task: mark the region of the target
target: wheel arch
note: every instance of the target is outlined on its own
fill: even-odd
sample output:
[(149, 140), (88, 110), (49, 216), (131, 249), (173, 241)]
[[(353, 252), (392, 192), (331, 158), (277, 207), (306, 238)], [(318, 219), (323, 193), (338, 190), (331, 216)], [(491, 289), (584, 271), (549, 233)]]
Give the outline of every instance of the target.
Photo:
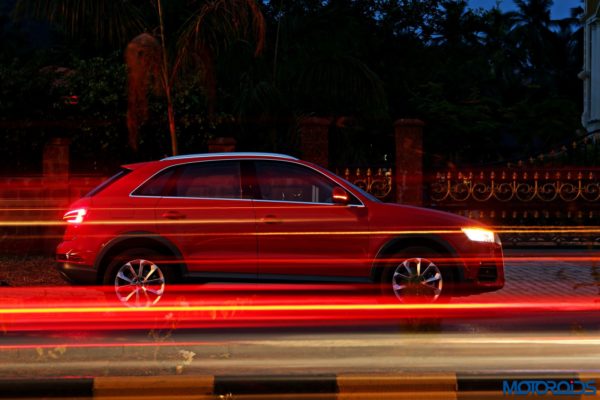
[(112, 258), (124, 251), (128, 249), (137, 248), (148, 248), (159, 252), (167, 256), (171, 256), (178, 261), (176, 272), (180, 277), (187, 269), (183, 256), (177, 247), (169, 240), (159, 235), (148, 232), (129, 232), (120, 235), (112, 239), (103, 246), (98, 255), (94, 264), (94, 268), (97, 272), (96, 282), (101, 283), (106, 270)]
[(371, 269), (370, 277), (372, 282), (379, 282), (380, 278), (385, 266), (384, 259), (410, 247), (426, 247), (455, 259), (456, 261), (452, 263), (452, 268), (456, 281), (464, 281), (464, 266), (455, 248), (445, 240), (436, 236), (430, 235), (412, 235), (393, 238), (380, 247), (374, 259)]

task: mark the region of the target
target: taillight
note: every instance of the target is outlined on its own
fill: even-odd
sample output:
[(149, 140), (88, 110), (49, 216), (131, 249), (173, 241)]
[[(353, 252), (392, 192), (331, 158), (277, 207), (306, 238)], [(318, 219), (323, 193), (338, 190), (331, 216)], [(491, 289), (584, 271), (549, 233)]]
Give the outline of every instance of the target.
[(68, 223), (79, 224), (77, 223), (82, 223), (84, 218), (88, 211), (84, 208), (79, 208), (81, 209), (77, 209), (71, 210), (64, 214), (63, 219), (65, 221)]

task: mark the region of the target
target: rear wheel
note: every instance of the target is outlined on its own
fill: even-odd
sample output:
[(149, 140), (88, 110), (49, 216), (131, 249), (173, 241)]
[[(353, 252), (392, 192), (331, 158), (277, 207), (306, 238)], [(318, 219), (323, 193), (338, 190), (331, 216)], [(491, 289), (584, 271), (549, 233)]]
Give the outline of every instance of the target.
[(132, 249), (123, 252), (114, 258), (109, 265), (104, 276), (104, 285), (113, 285), (117, 299), (127, 306), (136, 307), (148, 307), (158, 303), (164, 295), (167, 284), (174, 282), (172, 270), (165, 266), (168, 257), (149, 249)]
[(442, 256), (433, 250), (425, 247), (412, 247), (403, 250), (390, 258), (381, 276), (381, 290), (384, 295), (393, 297), (401, 303), (431, 303), (449, 300), (452, 281), (452, 273), (447, 265), (444, 266), (440, 263)]

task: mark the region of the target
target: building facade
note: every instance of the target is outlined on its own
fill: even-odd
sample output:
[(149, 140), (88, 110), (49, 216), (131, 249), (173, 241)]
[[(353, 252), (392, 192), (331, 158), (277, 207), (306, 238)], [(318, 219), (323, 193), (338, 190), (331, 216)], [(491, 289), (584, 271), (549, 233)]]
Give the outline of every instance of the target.
[(584, 41), (584, 62), (583, 69), (578, 76), (583, 80), (584, 88), (584, 108), (582, 116), (582, 123), (588, 133), (593, 133), (600, 132), (600, 0), (585, 0), (585, 11), (582, 20), (585, 38)]

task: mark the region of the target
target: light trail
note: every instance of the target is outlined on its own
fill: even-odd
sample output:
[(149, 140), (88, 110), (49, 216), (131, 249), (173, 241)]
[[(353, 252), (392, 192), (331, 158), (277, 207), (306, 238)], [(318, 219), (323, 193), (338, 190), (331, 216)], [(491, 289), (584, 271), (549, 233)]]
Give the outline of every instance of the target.
[[(557, 335), (541, 333), (536, 337), (511, 333), (446, 332), (439, 334), (398, 331), (390, 332), (368, 331), (303, 332), (292, 336), (272, 331), (263, 332), (259, 335), (242, 331), (213, 332), (197, 331), (176, 332), (168, 338), (169, 342), (155, 341), (143, 332), (106, 332), (93, 338), (79, 339), (70, 344), (67, 337), (57, 340), (41, 334), (26, 338), (27, 343), (6, 344), (0, 347), (3, 352), (3, 361), (0, 365), (0, 376), (14, 378), (21, 376), (92, 376), (173, 375), (176, 370), (186, 375), (216, 374), (215, 371), (227, 371), (228, 375), (259, 376), (289, 374), (351, 374), (355, 376), (367, 373), (370, 380), (374, 371), (386, 375), (384, 379), (394, 379), (398, 371), (406, 371), (409, 365), (412, 379), (422, 377), (424, 373), (471, 373), (506, 374), (507, 378), (518, 371), (541, 375), (577, 371), (595, 375), (588, 378), (598, 380), (598, 336), (593, 333), (564, 333)], [(381, 394), (378, 390), (370, 398), (380, 398)], [(6, 340), (16, 340), (10, 336)]]
[(184, 341), (170, 342), (150, 341), (144, 342), (142, 338), (140, 341), (130, 341), (79, 343), (68, 342), (58, 343), (44, 343), (26, 344), (0, 345), (0, 351), (5, 350), (19, 350), (54, 349), (62, 347), (74, 349), (101, 348), (137, 347), (142, 348), (169, 347), (202, 346), (214, 346), (231, 344), (232, 341), (213, 342), (203, 341)]
[(134, 308), (129, 308), (121, 306), (91, 307), (68, 307), (0, 308), (0, 315), (16, 314), (20, 315), (35, 314), (63, 314), (86, 313), (90, 314), (99, 313), (151, 313), (174, 312), (208, 312), (215, 311), (219, 312), (228, 311), (244, 312), (297, 311), (330, 311), (385, 310), (407, 311), (420, 310), (470, 310), (509, 309), (532, 310), (544, 309), (551, 310), (586, 311), (593, 311), (600, 310), (600, 301), (589, 301), (551, 302), (518, 302), (484, 303), (442, 304), (334, 304), (312, 305), (222, 305), (196, 306), (192, 305), (178, 306), (158, 306)]
[(449, 320), (462, 319), (519, 318), (525, 315), (546, 316), (550, 320), (557, 316), (567, 316), (573, 313), (599, 314), (600, 302), (593, 297), (562, 296), (558, 298), (549, 296), (487, 301), (425, 304), (421, 303), (398, 304), (395, 299), (372, 294), (372, 286), (366, 285), (367, 291), (360, 294), (349, 294), (351, 289), (344, 285), (309, 286), (293, 285), (241, 285), (204, 285), (173, 286), (170, 293), (160, 300), (160, 304), (147, 307), (129, 307), (118, 302), (112, 287), (66, 288), (61, 287), (16, 289), (7, 288), (0, 291), (0, 331), (89, 330), (153, 329), (158, 325), (173, 328), (217, 328), (221, 327), (244, 328), (349, 325), (390, 322), (408, 319), (426, 320), (431, 318)]
[[(157, 341), (147, 337), (140, 337), (138, 341), (104, 341), (108, 338), (101, 337), (99, 341), (83, 342), (55, 342), (0, 345), (0, 350), (27, 350), (64, 348), (71, 349), (104, 348), (134, 347), (141, 348), (170, 347), (175, 348), (179, 347), (239, 345), (252, 342), (252, 340), (245, 338), (242, 334), (240, 338), (219, 341), (197, 340), (189, 340), (166, 342)], [(440, 337), (435, 340), (437, 344), (452, 345), (537, 345), (576, 346), (600, 346), (600, 338), (585, 336), (551, 336), (527, 337), (520, 334), (511, 334), (495, 333), (490, 337), (474, 336), (460, 337), (450, 334), (446, 337)], [(309, 339), (292, 341), (282, 339), (276, 340), (265, 338), (259, 339), (262, 344), (272, 346), (299, 347), (306, 348), (311, 347), (316, 348), (324, 346), (322, 341)], [(372, 344), (362, 339), (342, 339), (329, 342), (328, 347), (371, 347)], [(402, 340), (413, 342), (429, 342), (427, 336), (422, 337), (417, 334), (406, 334)], [(390, 345), (397, 342), (397, 338), (392, 337), (377, 340), (378, 345)]]

